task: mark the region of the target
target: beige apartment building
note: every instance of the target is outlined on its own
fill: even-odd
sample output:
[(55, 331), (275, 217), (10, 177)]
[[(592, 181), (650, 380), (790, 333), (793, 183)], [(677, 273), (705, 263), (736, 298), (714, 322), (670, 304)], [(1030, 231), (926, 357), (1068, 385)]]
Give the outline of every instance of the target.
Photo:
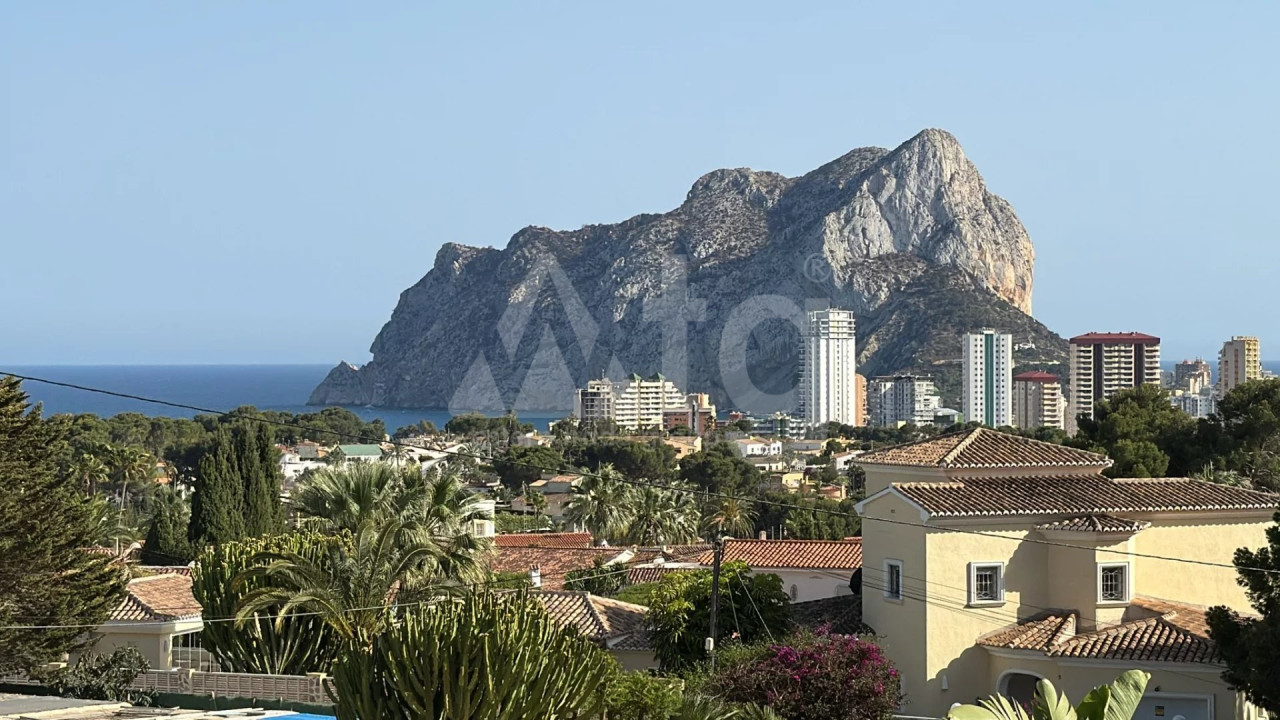
[(1071, 338), (1069, 355), (1071, 388), (1070, 414), (1067, 420), (1070, 429), (1075, 427), (1075, 418), (1080, 416), (1093, 417), (1095, 404), (1123, 389), (1137, 387), (1144, 384), (1161, 385), (1160, 352), (1160, 338), (1142, 333), (1129, 332), (1125, 333), (1089, 333)]
[(1019, 428), (1032, 429), (1043, 427), (1065, 429), (1066, 403), (1059, 378), (1052, 374), (1040, 371), (1031, 371), (1014, 375), (1013, 380), (1013, 393), (1014, 425)]
[(600, 421), (611, 422), (628, 430), (660, 429), (664, 428), (664, 413), (668, 410), (683, 410), (686, 406), (686, 395), (671, 381), (659, 374), (646, 378), (634, 374), (624, 381), (614, 382), (607, 378), (589, 381), (586, 387), (575, 392), (574, 417), (581, 421)]
[(906, 699), (900, 711), (910, 716), (943, 717), (951, 706), (998, 692), (1029, 703), (1036, 681), (1048, 678), (1072, 699), (1132, 668), (1147, 670), (1153, 676), (1134, 720), (1229, 720), (1264, 716), (1220, 679), (1224, 668), (1208, 635), (1204, 614), (1207, 606), (1224, 605), (1245, 614), (1253, 612), (1231, 562), (1237, 547), (1263, 547), (1280, 496), (1184, 478), (1108, 478), (1101, 474), (1112, 462), (1102, 455), (980, 428), (860, 455), (856, 462), (865, 469), (868, 496), (856, 508), (862, 518), (863, 616), (900, 672)]
[(1219, 398), (1239, 385), (1262, 378), (1262, 370), (1260, 356), (1260, 343), (1258, 337), (1248, 336), (1236, 336), (1224, 343), (1219, 355), (1217, 392)]

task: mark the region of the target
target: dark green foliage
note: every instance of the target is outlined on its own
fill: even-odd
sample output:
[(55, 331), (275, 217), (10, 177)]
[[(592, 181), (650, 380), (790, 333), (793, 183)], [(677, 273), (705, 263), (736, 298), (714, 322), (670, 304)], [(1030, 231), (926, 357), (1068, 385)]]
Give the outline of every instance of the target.
[(1201, 425), (1201, 445), (1205, 453), (1222, 458), (1218, 465), (1247, 477), (1255, 486), (1272, 491), (1280, 490), (1280, 380), (1270, 379), (1245, 383), (1235, 388), (1218, 402), (1216, 420)]
[(1171, 470), (1178, 475), (1188, 474), (1187, 449), (1195, 444), (1196, 422), (1182, 411), (1171, 405), (1166, 391), (1156, 386), (1145, 385), (1117, 392), (1112, 398), (1096, 403), (1094, 419), (1080, 417), (1078, 434), (1071, 442), (1073, 446), (1104, 452), (1116, 462), (1105, 472), (1112, 477), (1161, 477)]
[(486, 583), (486, 587), (493, 590), (509, 590), (532, 589), (532, 582), (528, 572), (510, 571), (506, 571), (493, 574), (489, 581)]
[(549, 529), (549, 523), (547, 518), (543, 517), (505, 512), (497, 512), (494, 517), (495, 523), (495, 529), (498, 534), (515, 533), (533, 530)]
[(675, 716), (681, 705), (683, 696), (681, 681), (674, 678), (655, 676), (645, 672), (623, 672), (610, 685), (606, 696), (605, 709), (610, 720), (666, 720)]
[(433, 422), (426, 420), (420, 420), (417, 423), (399, 428), (393, 433), (392, 438), (396, 440), (402, 440), (411, 437), (437, 434), (439, 430)]
[(621, 601), (639, 605), (647, 606), (651, 603), (653, 594), (659, 586), (659, 583), (640, 583), (642, 584), (627, 585), (621, 588), (615, 593), (614, 598)]
[(256, 537), (280, 532), (284, 526), (283, 508), (279, 498), (281, 479), (273, 431), (264, 424), (241, 420), (220, 427), (202, 451), (197, 469), (189, 537), (194, 545), (215, 544), (247, 537)]
[(717, 443), (683, 459), (680, 464), (680, 475), (683, 480), (698, 489), (716, 493), (753, 496), (758, 492), (763, 476), (756, 468), (738, 456), (732, 446), (727, 443)]
[[(322, 617), (314, 615), (287, 616), (277, 623), (278, 613), (267, 611), (248, 623), (206, 623), (202, 635), (203, 647), (217, 658), (223, 670), (235, 672), (300, 675), (309, 672), (327, 672), (337, 651), (337, 638)], [(235, 617), (244, 599), (267, 583), (263, 578), (244, 575), (246, 570), (266, 563), (260, 553), (291, 553), (322, 565), (330, 558), (329, 550), (350, 540), (329, 536), (292, 534), (268, 538), (257, 538), (206, 547), (200, 555), (193, 573), (192, 591), (207, 617)]]
[(1226, 606), (1212, 607), (1207, 614), (1210, 636), (1227, 666), (1222, 678), (1233, 688), (1246, 694), (1249, 701), (1273, 714), (1280, 713), (1280, 675), (1275, 670), (1280, 667), (1280, 512), (1273, 517), (1277, 524), (1266, 530), (1268, 546), (1254, 550), (1242, 547), (1236, 551), (1234, 559), (1238, 575), (1237, 582), (1246, 589), (1250, 603), (1261, 619), (1242, 617)]
[[(760, 513), (756, 520), (756, 532), (764, 532), (771, 537), (784, 537), (790, 539), (817, 539), (836, 540), (861, 535), (861, 520), (854, 507), (856, 501), (851, 498), (839, 501), (821, 497), (805, 496), (782, 492), (766, 492), (759, 503)], [(784, 506), (798, 506), (811, 509), (810, 511)]]
[[(650, 599), (646, 623), (655, 654), (664, 669), (674, 671), (686, 670), (705, 662), (704, 640), (709, 634), (709, 618), (712, 589), (712, 574), (710, 569), (667, 574), (658, 584)], [(753, 574), (742, 562), (725, 563), (722, 568), (719, 602), (720, 614), (717, 644), (721, 645), (736, 632), (739, 641), (749, 644), (783, 636), (789, 624), (788, 597), (778, 576), (771, 574)]]
[(560, 442), (555, 445), (568, 465), (585, 468), (594, 471), (605, 465), (611, 465), (625, 477), (633, 479), (662, 479), (674, 472), (676, 465), (676, 450), (656, 438), (647, 442), (613, 439), (595, 440), (571, 439)]
[(604, 704), (606, 687), (617, 671), (607, 654), (577, 632), (557, 626), (540, 603), (521, 594), (497, 595), (477, 592), (457, 602), (409, 609), (402, 620), (374, 639), (370, 649), (352, 648), (345, 650), (334, 667), (336, 715), (341, 720), (433, 718), (443, 720), (594, 717)]
[(238, 474), (234, 454), (234, 442), (230, 430), (224, 427), (220, 429), (198, 462), (189, 533), (189, 538), (195, 547), (233, 541), (244, 537), (244, 485)]
[(140, 554), (140, 560), (145, 565), (180, 565), (189, 563), (194, 557), (188, 537), (188, 530), (190, 511), (185, 500), (175, 491), (168, 489), (158, 492), (152, 502), (152, 514), (145, 542)]
[(89, 652), (81, 655), (74, 665), (38, 678), (48, 687), (61, 697), (139, 704), (150, 696), (145, 691), (135, 690), (130, 687), (138, 675), (149, 670), (149, 662), (135, 646), (123, 646), (106, 655)]
[(488, 417), (478, 414), (468, 414), (453, 417), (445, 424), (445, 432), (468, 437), (483, 437), (493, 445), (508, 446), (514, 443), (517, 437), (533, 431), (535, 427), (529, 423), (520, 422), (515, 415), (506, 415), (498, 417)]
[(101, 624), (123, 597), (126, 578), (122, 568), (103, 556), (86, 553), (82, 549), (91, 545), (95, 531), (92, 525), (93, 505), (73, 475), (58, 472), (57, 457), (67, 452), (65, 419), (43, 421), (38, 410), (28, 410), (27, 398), (17, 379), (0, 377), (0, 596), (0, 627), (20, 625), (69, 626), (62, 629), (0, 629), (0, 673), (33, 667), (58, 659), (62, 653), (76, 650), (93, 640), (80, 626)]
[(556, 449), (545, 446), (536, 446), (530, 447), (516, 446), (508, 449), (493, 461), (493, 465), (503, 485), (514, 492), (519, 492), (524, 486), (541, 478), (544, 473), (553, 473), (562, 468), (567, 469), (564, 459)]
[[(850, 426), (832, 422), (827, 424), (826, 437), (839, 438), (854, 441), (847, 446), (851, 449), (867, 451), (877, 448), (919, 441), (938, 434), (940, 430), (933, 425), (918, 426), (909, 423), (897, 428), (883, 427)], [(947, 429), (948, 433), (960, 428)]]
[(593, 567), (574, 570), (567, 573), (564, 579), (564, 588), (573, 591), (584, 591), (594, 595), (607, 596), (612, 596), (622, 587), (627, 575), (625, 566), (619, 565), (605, 565), (603, 558), (597, 557), (594, 561)]

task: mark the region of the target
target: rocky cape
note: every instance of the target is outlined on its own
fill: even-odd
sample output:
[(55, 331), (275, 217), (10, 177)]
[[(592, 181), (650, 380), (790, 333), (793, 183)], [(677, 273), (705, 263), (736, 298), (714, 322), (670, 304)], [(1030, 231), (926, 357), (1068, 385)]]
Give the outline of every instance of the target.
[(1034, 260), (1032, 243), (1009, 203), (988, 191), (978, 171), (949, 132), (925, 130), (895, 149), (859, 148), (798, 178), (747, 169), (720, 169), (697, 179), (683, 204), (671, 211), (565, 232), (530, 226), (516, 233), (503, 250), (446, 243), (438, 252), (433, 269), (400, 296), (398, 305), (372, 344), (373, 360), (360, 368), (341, 362), (313, 392), (308, 403), (483, 411), (571, 409), (574, 389), (594, 377), (663, 372), (688, 392), (709, 392), (719, 407), (763, 412), (788, 408), (797, 379), (799, 309), (830, 306), (852, 309), (858, 318), (859, 373), (869, 376), (901, 372), (934, 373), (948, 405), (957, 407), (961, 333), (989, 326), (1014, 335), (1017, 365), (1065, 372), (1066, 342), (1030, 317)]

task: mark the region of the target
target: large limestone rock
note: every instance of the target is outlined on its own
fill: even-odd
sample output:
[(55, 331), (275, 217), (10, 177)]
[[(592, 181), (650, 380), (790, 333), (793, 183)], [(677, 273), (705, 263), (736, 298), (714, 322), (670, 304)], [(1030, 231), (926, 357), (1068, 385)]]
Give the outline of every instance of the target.
[(1015, 334), (1020, 363), (1052, 367), (1065, 357), (1065, 343), (1030, 317), (1034, 256), (1030, 239), (1008, 203), (990, 192), (954, 137), (941, 130), (925, 130), (894, 150), (861, 147), (797, 179), (745, 169), (716, 170), (695, 181), (683, 205), (669, 212), (565, 232), (530, 226), (515, 234), (504, 250), (444, 244), (431, 270), (404, 294), (372, 346), (373, 360), (359, 370), (343, 363), (313, 392), (310, 403), (495, 410), (563, 410), (571, 406), (573, 388), (600, 374), (663, 372), (689, 391), (710, 391), (720, 406), (762, 411), (788, 408), (796, 378), (798, 331), (793, 320), (806, 308), (831, 305), (855, 310), (859, 319), (860, 373), (871, 375), (918, 369), (939, 375), (947, 399), (954, 402), (960, 333), (989, 325)]

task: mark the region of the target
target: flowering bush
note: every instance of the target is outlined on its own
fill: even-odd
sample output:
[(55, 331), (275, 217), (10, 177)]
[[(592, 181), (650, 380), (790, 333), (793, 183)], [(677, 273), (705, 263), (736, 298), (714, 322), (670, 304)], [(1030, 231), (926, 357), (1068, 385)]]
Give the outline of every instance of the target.
[(874, 643), (851, 636), (830, 634), (819, 630), (816, 634), (793, 637), (784, 645), (770, 645), (765, 653), (743, 663), (724, 668), (709, 679), (706, 690), (727, 701), (755, 703), (771, 707), (785, 720), (881, 720), (890, 716), (900, 703), (900, 685), (898, 672)]

